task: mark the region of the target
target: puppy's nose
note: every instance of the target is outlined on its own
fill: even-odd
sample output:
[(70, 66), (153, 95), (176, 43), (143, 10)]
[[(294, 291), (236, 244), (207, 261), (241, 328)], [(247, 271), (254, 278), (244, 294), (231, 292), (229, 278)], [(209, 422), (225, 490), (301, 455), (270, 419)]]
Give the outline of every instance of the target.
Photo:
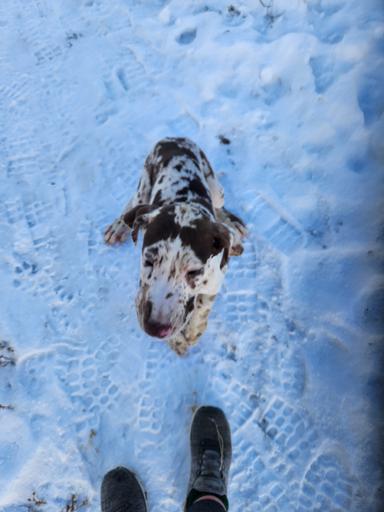
[(171, 325), (167, 324), (162, 324), (155, 322), (150, 321), (146, 321), (144, 324), (144, 328), (148, 335), (160, 338), (164, 338), (170, 335), (172, 330), (172, 329)]
[(151, 319), (151, 317), (153, 306), (152, 302), (149, 300), (144, 304), (143, 313), (143, 326), (146, 333), (152, 336), (160, 338), (164, 338), (170, 335), (173, 327), (169, 324), (165, 324), (161, 322)]

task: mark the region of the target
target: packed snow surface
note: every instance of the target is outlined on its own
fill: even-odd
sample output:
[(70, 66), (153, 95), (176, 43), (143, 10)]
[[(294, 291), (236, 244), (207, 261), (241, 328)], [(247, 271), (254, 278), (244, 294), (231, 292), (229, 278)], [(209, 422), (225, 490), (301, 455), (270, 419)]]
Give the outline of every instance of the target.
[[(232, 428), (233, 446), (229, 499), (232, 512), (315, 511), (380, 511), (380, 465), (383, 458), (379, 435), (384, 384), (380, 366), (380, 336), (384, 326), (383, 228), (379, 206), (382, 195), (384, 89), (383, 85), (384, 9), (380, 0), (205, 0), (2, 0), (0, 4), (0, 287), (0, 510), (4, 512), (99, 511), (99, 487), (105, 471), (122, 464), (136, 471), (147, 491), (150, 511), (181, 511), (189, 472), (189, 428), (193, 412), (198, 405), (211, 404), (224, 408)], [(182, 359), (161, 342), (147, 337), (138, 326), (134, 304), (138, 281), (140, 243), (111, 248), (103, 244), (103, 230), (119, 214), (136, 187), (145, 158), (157, 140), (165, 136), (188, 136), (202, 146), (225, 188), (226, 206), (246, 220), (249, 232), (243, 256), (231, 259), (225, 282), (212, 311), (209, 326), (199, 343)]]

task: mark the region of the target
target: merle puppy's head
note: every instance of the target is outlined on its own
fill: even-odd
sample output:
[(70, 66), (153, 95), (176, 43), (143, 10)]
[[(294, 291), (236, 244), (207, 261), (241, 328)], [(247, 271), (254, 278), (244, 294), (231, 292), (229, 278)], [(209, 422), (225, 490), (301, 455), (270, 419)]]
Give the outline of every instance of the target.
[(161, 338), (167, 338), (180, 332), (188, 321), (194, 309), (196, 299), (199, 294), (215, 295), (219, 289), (227, 266), (230, 244), (230, 236), (226, 227), (205, 216), (195, 207), (186, 205), (177, 204), (159, 207), (151, 205), (138, 205), (125, 215), (125, 221), (132, 229), (132, 238), (136, 242), (139, 229), (143, 229), (144, 233), (142, 253), (140, 286), (136, 301), (137, 312), (140, 324), (149, 335)]

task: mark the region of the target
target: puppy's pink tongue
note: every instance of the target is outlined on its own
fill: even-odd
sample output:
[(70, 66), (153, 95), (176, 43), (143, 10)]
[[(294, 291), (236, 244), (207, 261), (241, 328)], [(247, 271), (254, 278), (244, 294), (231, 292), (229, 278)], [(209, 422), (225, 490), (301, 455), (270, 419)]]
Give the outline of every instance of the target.
[(169, 326), (165, 327), (164, 327), (159, 330), (159, 337), (164, 338), (170, 335), (172, 328)]

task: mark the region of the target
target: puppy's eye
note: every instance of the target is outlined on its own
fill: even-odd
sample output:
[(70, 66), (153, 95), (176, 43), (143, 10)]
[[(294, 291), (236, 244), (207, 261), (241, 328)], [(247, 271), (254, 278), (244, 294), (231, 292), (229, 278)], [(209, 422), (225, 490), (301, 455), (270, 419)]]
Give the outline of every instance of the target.
[(197, 277), (203, 273), (203, 269), (198, 269), (194, 270), (188, 271), (186, 275), (188, 279), (193, 279)]

